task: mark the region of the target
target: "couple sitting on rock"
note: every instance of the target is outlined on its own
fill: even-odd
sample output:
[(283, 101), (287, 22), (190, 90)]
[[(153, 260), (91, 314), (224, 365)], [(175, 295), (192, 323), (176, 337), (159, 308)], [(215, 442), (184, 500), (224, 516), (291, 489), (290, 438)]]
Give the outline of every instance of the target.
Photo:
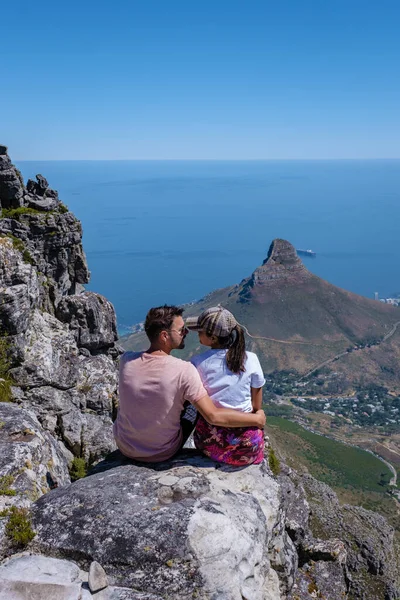
[[(199, 317), (182, 318), (183, 309), (173, 306), (164, 306), (150, 309), (145, 320), (145, 331), (150, 342), (150, 348), (143, 352), (126, 352), (120, 359), (119, 408), (114, 427), (114, 435), (119, 449), (126, 456), (142, 462), (160, 462), (170, 458), (179, 451), (194, 428), (194, 440), (196, 447), (209, 457), (217, 461), (238, 466), (260, 463), (263, 459), (265, 414), (261, 409), (264, 378), (258, 358), (254, 353), (246, 352), (243, 330), (229, 311), (219, 306), (205, 310)], [(211, 348), (207, 351), (192, 358), (190, 363), (169, 355), (172, 350), (184, 348), (186, 336), (190, 330), (198, 331), (200, 343)]]

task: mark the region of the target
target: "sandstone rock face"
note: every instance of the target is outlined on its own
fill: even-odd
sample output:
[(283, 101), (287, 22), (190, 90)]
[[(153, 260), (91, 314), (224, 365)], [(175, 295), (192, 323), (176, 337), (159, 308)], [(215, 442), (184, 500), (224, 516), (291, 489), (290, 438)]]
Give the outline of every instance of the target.
[(0, 235), (11, 235), (21, 240), (30, 254), (40, 276), (40, 281), (43, 288), (41, 295), (43, 303), (47, 300), (47, 304), (43, 304), (43, 308), (54, 311), (54, 307), (64, 295), (76, 293), (77, 285), (87, 283), (89, 279), (89, 273), (81, 243), (82, 239), (82, 232), (80, 223), (71, 213), (47, 212), (38, 211), (34, 213), (23, 213), (13, 218), (3, 217), (0, 221)]
[(12, 335), (24, 332), (26, 331), (32, 311), (38, 304), (39, 300), (39, 286), (36, 271), (31, 264), (25, 262), (21, 251), (15, 248), (15, 242), (9, 237), (0, 237), (0, 328)]
[(4, 146), (0, 146), (0, 208), (16, 208), (21, 206), (24, 189), (19, 172), (12, 164), (7, 153), (7, 148)]
[(112, 304), (102, 296), (91, 292), (86, 292), (79, 295), (64, 297), (58, 305), (56, 313), (59, 320), (64, 322), (69, 323), (70, 329), (74, 334), (78, 347), (83, 347), (93, 351), (103, 348), (107, 348), (113, 345), (117, 338), (115, 314)]
[[(4, 336), (0, 350), (7, 353), (6, 359), (10, 364), (9, 376), (14, 381), (13, 398), (22, 409), (33, 410), (43, 428), (62, 443), (62, 452), (71, 460), (71, 452), (89, 462), (97, 460), (115, 448), (112, 432), (112, 418), (116, 408), (117, 388), (117, 375), (116, 318), (112, 305), (100, 295), (84, 291), (82, 285), (88, 281), (89, 274), (82, 246), (82, 231), (80, 223), (59, 201), (57, 192), (49, 188), (47, 181), (41, 174), (24, 186), (22, 178), (12, 165), (5, 147), (0, 147), (0, 208), (4, 209), (0, 216), (0, 335)], [(17, 177), (19, 185), (12, 183), (11, 172)]]
[(346, 564), (349, 583), (349, 590), (354, 597), (367, 600), (374, 598), (397, 599), (399, 595), (396, 580), (398, 576), (396, 561), (393, 548), (393, 541), (394, 531), (381, 515), (356, 506), (340, 505), (336, 495), (326, 484), (319, 482), (310, 476), (304, 475), (301, 480), (307, 494), (312, 513), (310, 526), (317, 530), (321, 538), (327, 539), (333, 536), (338, 537), (342, 540), (347, 554)]
[(12, 505), (26, 507), (51, 489), (69, 484), (68, 462), (61, 449), (59, 444), (48, 432), (44, 431), (33, 412), (22, 409), (10, 403), (0, 403), (0, 511)]

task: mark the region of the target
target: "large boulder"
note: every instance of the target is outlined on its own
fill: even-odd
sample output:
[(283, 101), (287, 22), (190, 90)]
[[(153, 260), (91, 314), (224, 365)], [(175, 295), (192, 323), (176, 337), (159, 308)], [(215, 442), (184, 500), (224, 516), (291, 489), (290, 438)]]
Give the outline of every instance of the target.
[(21, 365), (12, 369), (11, 373), (17, 384), (23, 388), (29, 388), (50, 385), (59, 389), (71, 389), (77, 382), (78, 350), (73, 336), (69, 332), (66, 327), (50, 314), (41, 312), (37, 309), (32, 313), (29, 325), (29, 330), (25, 333), (25, 337)]
[[(143, 593), (159, 594), (163, 597), (182, 600), (196, 597), (200, 599), (260, 600), (281, 598), (278, 575), (271, 567), (268, 554), (276, 522), (280, 517), (279, 487), (264, 465), (254, 466), (241, 470), (219, 465), (201, 456), (183, 456), (162, 465), (139, 465), (126, 461), (111, 469), (97, 472), (65, 489), (55, 490), (34, 504), (33, 525), (36, 535), (31, 548), (42, 553), (76, 560), (83, 569), (93, 560), (98, 561), (105, 569), (112, 584), (133, 588)], [(295, 561), (295, 549), (288, 539), (287, 559)]]
[(107, 348), (113, 345), (117, 338), (116, 318), (113, 305), (101, 295), (90, 292), (85, 292), (78, 295), (66, 296), (61, 300), (57, 306), (56, 313), (57, 318), (61, 321), (68, 324), (75, 337), (78, 347), (84, 347), (91, 351), (96, 351), (103, 348)]
[[(56, 349), (64, 347), (51, 338), (42, 342), (39, 348), (44, 354), (41, 367), (34, 370), (35, 361), (25, 359), (21, 366), (12, 370), (14, 377), (23, 388), (14, 388), (15, 402), (34, 411), (43, 428), (62, 441), (66, 448), (76, 456), (81, 457), (91, 464), (116, 449), (115, 442), (112, 431), (112, 419), (116, 409), (118, 377), (116, 366), (109, 356), (102, 354), (87, 357), (79, 354), (73, 340), (71, 358), (63, 368), (64, 360), (61, 355), (53, 364), (48, 357), (57, 358)], [(44, 381), (46, 375), (45, 385), (40, 385), (40, 381)], [(66, 340), (72, 341), (67, 332)], [(52, 322), (57, 320), (47, 315)], [(64, 377), (64, 367), (66, 372), (69, 377)], [(33, 351), (33, 346), (27, 350)], [(59, 323), (59, 327), (66, 327)], [(67, 388), (68, 383), (73, 386)], [(46, 350), (50, 353), (47, 357)]]
[(0, 510), (12, 505), (26, 507), (42, 495), (54, 488), (64, 486), (70, 482), (67, 460), (59, 444), (48, 432), (44, 431), (34, 414), (10, 403), (0, 403)]

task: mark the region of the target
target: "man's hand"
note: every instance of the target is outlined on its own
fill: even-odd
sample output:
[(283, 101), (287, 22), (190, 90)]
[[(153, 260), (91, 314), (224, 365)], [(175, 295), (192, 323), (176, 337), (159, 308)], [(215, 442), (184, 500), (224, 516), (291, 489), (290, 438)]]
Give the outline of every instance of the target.
[(266, 418), (263, 410), (258, 410), (255, 412), (249, 412), (245, 413), (240, 411), (226, 408), (217, 408), (209, 397), (208, 394), (197, 401), (195, 405), (197, 409), (207, 422), (213, 425), (223, 427), (256, 427), (263, 429), (265, 425)]
[(257, 425), (260, 429), (264, 429), (266, 422), (266, 416), (263, 410), (261, 408), (259, 411), (258, 409), (255, 413), (259, 419), (260, 424), (258, 425)]

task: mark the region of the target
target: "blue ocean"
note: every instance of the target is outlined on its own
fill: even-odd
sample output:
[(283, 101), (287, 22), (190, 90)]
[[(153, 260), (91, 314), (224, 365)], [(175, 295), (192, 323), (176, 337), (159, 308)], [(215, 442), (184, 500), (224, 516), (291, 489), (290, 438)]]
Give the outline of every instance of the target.
[(302, 258), (311, 271), (338, 286), (369, 297), (377, 291), (382, 298), (400, 292), (400, 160), (352, 161), (62, 161), (18, 162), (25, 180), (41, 173), (47, 178), (51, 187), (58, 190), (60, 197), (82, 222), (84, 234), (83, 240), (91, 274), (89, 289), (99, 292), (111, 300), (116, 308), (120, 334), (127, 333), (131, 325), (142, 321), (149, 307), (166, 303), (186, 303), (200, 298), (212, 290), (239, 282), (250, 274), (265, 259), (271, 241), (277, 237), (287, 239), (297, 248), (310, 248), (317, 253), (316, 259)]

